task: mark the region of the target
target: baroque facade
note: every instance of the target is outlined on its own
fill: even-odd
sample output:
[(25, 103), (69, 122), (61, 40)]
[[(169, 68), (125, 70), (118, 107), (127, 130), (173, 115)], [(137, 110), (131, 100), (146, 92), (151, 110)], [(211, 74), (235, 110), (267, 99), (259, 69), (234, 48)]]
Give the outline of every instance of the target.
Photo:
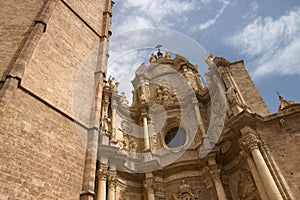
[(206, 61), (208, 68), (204, 83), (196, 67), (180, 54), (173, 58), (168, 52), (159, 52), (150, 56), (149, 65), (143, 64), (137, 69), (132, 84), (134, 88), (132, 103), (129, 105), (124, 93), (118, 94), (118, 81), (111, 77), (107, 79), (107, 64), (113, 1), (109, 0), (87, 0), (83, 1), (67, 0), (26, 0), (17, 3), (10, 0), (4, 3), (1, 22), (1, 69), (0, 100), (1, 106), (0, 139), (1, 143), (0, 168), (0, 199), (43, 199), (122, 200), (142, 199), (147, 200), (161, 199), (174, 200), (218, 199), (249, 200), (300, 199), (300, 159), (297, 154), (300, 150), (300, 105), (279, 96), (280, 104), (277, 113), (271, 114), (245, 68), (243, 61), (231, 62), (221, 57), (214, 57), (209, 53)]

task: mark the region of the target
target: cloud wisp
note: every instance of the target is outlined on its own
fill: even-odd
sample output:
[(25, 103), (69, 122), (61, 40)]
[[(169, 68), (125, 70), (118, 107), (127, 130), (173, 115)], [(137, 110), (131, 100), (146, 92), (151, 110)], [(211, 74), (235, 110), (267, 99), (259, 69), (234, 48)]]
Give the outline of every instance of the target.
[(208, 28), (214, 25), (220, 17), (224, 12), (225, 8), (229, 5), (230, 5), (230, 1), (225, 0), (223, 1), (222, 2), (223, 6), (218, 10), (216, 14), (213, 18), (208, 20), (205, 22), (198, 25), (196, 29), (199, 30), (203, 30)]
[(299, 56), (300, 52), (300, 8), (297, 8), (290, 11), (276, 20), (270, 17), (263, 18), (259, 17), (251, 23), (244, 27), (244, 29), (236, 34), (225, 39), (225, 43), (236, 48), (240, 54), (249, 58), (252, 59), (251, 64), (255, 67), (251, 74), (257, 79), (267, 76), (276, 74), (283, 75), (300, 74), (300, 60)]
[(184, 15), (189, 12), (197, 9), (197, 1), (195, 0), (188, 1), (174, 0), (157, 1), (147, 0), (129, 0), (125, 1), (118, 1), (118, 3), (122, 9), (122, 16), (116, 19), (115, 20), (116, 27), (114, 31), (118, 32), (118, 33), (142, 28), (157, 27), (167, 28), (171, 28), (174, 24), (174, 18), (184, 21), (185, 20)]

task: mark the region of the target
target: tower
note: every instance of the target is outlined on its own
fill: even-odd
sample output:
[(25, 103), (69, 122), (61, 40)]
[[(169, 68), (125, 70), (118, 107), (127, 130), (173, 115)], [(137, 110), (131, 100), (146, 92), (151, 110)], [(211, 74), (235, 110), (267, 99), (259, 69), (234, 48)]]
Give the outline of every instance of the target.
[[(85, 149), (97, 138), (99, 118), (95, 113), (95, 93), (98, 93), (100, 100), (103, 80), (106, 74), (108, 51), (108, 44), (111, 33), (110, 28), (113, 1), (109, 0), (93, 0), (81, 1), (67, 0), (17, 1), (12, 0), (1, 2), (1, 40), (0, 45), (1, 53), (1, 82), (0, 86), (1, 118), (1, 167), (1, 188), (0, 193), (1, 199), (76, 199), (93, 199), (96, 159), (93, 148)], [(74, 91), (81, 95), (90, 103), (82, 105), (74, 100)], [(78, 112), (75, 107), (80, 107)]]

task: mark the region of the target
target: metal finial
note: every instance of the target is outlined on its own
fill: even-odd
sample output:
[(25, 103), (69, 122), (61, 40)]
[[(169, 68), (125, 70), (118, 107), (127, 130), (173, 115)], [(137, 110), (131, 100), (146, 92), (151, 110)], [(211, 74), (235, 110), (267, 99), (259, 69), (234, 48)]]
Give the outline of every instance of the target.
[(159, 51), (160, 49), (162, 46), (163, 45), (157, 44), (155, 48), (157, 48)]

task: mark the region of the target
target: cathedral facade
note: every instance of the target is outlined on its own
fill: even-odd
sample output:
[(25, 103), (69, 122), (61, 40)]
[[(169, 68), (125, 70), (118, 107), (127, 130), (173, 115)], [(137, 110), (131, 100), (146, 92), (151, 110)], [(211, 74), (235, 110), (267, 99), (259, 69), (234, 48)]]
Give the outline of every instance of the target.
[(206, 61), (208, 72), (200, 75), (197, 67), (182, 55), (171, 56), (168, 52), (159, 51), (150, 55), (149, 64), (141, 64), (136, 71), (132, 83), (134, 90), (131, 104), (126, 98), (124, 93), (119, 93), (117, 79), (107, 76), (107, 65), (113, 1), (109, 0), (87, 0), (83, 1), (69, 0), (26, 0), (17, 3), (10, 0), (4, 3), (1, 22), (1, 65), (0, 100), (1, 106), (0, 139), (1, 143), (0, 168), (0, 199), (23, 199), (138, 200), (213, 200), (217, 199), (248, 200), (295, 200), (300, 198), (300, 158), (297, 154), (300, 150), (300, 104), (286, 100), (280, 95), (278, 113), (271, 114), (248, 73), (242, 60), (231, 62), (222, 57), (214, 57), (209, 53)]

